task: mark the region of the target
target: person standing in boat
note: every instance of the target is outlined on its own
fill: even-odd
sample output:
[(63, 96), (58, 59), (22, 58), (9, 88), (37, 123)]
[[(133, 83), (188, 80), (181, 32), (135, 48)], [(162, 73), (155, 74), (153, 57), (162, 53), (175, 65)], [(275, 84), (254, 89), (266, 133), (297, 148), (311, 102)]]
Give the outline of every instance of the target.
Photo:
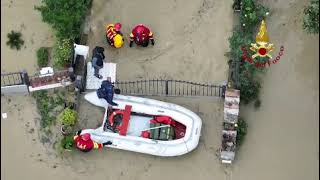
[(111, 79), (109, 76), (106, 81), (105, 79), (102, 83), (101, 86), (97, 91), (97, 95), (100, 99), (101, 98), (105, 99), (108, 103), (109, 105), (114, 106), (118, 106), (118, 104), (114, 102), (113, 101), (114, 91), (114, 87), (112, 83), (111, 84)]
[(105, 58), (105, 56), (103, 52), (104, 52), (104, 48), (102, 47), (96, 46), (93, 50), (92, 61), (92, 65), (94, 69), (94, 76), (95, 76), (100, 79), (104, 78), (100, 75), (99, 74), (99, 70), (103, 68), (103, 61)]
[(81, 135), (80, 135), (82, 130), (79, 130), (75, 136), (74, 137), (74, 141), (76, 145), (77, 149), (78, 149), (83, 152), (88, 152), (92, 150), (93, 149), (101, 149), (106, 145), (110, 145), (113, 143), (110, 141), (108, 141), (104, 143), (97, 143), (92, 140), (89, 133), (85, 133)]

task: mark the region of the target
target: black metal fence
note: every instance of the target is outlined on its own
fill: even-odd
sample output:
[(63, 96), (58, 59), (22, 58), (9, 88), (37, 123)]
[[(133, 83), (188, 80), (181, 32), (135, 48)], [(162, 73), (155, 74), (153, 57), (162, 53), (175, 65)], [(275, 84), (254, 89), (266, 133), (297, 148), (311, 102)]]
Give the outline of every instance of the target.
[(121, 94), (136, 95), (160, 96), (180, 96), (184, 97), (189, 96), (215, 96), (219, 97), (223, 96), (223, 87), (219, 85), (215, 85), (203, 84), (185, 81), (175, 80), (140, 80), (136, 81), (114, 82), (115, 87), (121, 90)]
[(7, 86), (11, 86), (18, 85), (26, 84), (28, 80), (25, 78), (27, 78), (27, 74), (22, 72), (15, 72), (11, 73), (1, 73), (1, 87)]

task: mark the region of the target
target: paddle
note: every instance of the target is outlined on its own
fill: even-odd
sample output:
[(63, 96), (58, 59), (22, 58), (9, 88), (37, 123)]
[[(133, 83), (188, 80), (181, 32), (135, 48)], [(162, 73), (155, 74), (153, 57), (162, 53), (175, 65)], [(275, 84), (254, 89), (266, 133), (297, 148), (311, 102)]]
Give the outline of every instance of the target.
[(145, 131), (149, 130), (156, 129), (164, 127), (170, 127), (170, 125), (162, 125), (164, 126), (160, 126), (146, 129), (140, 131)]

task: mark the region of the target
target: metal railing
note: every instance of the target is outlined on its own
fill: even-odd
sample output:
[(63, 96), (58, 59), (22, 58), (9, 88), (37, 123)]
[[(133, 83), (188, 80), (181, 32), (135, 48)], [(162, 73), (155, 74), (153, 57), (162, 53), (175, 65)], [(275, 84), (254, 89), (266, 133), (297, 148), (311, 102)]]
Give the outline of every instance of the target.
[(222, 85), (217, 85), (203, 84), (185, 81), (175, 80), (161, 80), (157, 79), (155, 80), (149, 80), (127, 81), (118, 81), (114, 83), (116, 88), (120, 89), (121, 94), (136, 95), (159, 96), (178, 96), (182, 97), (203, 96), (216, 96), (221, 97), (223, 94)]

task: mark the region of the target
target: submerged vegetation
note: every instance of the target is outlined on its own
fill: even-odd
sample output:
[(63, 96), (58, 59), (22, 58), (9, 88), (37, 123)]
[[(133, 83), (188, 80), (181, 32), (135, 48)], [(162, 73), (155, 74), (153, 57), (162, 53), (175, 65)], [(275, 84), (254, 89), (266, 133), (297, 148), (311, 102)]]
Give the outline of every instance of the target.
[(73, 137), (72, 135), (67, 135), (69, 136), (63, 136), (62, 138), (56, 147), (59, 153), (63, 153), (63, 151), (68, 150), (66, 151), (71, 151), (74, 146), (74, 142)]
[[(254, 41), (255, 36), (257, 32), (255, 32), (261, 21), (269, 14), (269, 10), (265, 7), (252, 0), (242, 0), (242, 5), (239, 18), (241, 26), (236, 26), (233, 31), (233, 35), (229, 39), (229, 44), (230, 52), (227, 53), (227, 56), (234, 61), (239, 61), (239, 73), (237, 74), (239, 82), (234, 82), (236, 88), (240, 90), (241, 94), (241, 103), (246, 104), (254, 101), (258, 99), (261, 86), (261, 80), (259, 75), (263, 73), (264, 71), (256, 67), (248, 62), (243, 61), (243, 53), (241, 49), (244, 46), (249, 47)], [(263, 59), (256, 59), (259, 61), (266, 61)], [(253, 54), (249, 52), (249, 56)]]
[(59, 93), (52, 95), (49, 94), (47, 90), (40, 90), (42, 91), (37, 91), (32, 93), (32, 96), (36, 99), (37, 107), (41, 117), (40, 125), (42, 129), (46, 132), (50, 131), (50, 126), (55, 123), (59, 110), (59, 108), (61, 112), (64, 104), (64, 99), (63, 94)]
[(44, 47), (42, 47), (38, 49), (37, 52), (37, 63), (39, 67), (46, 67), (48, 65), (49, 55), (48, 49)]
[(312, 34), (316, 34), (319, 33), (319, 0), (311, 0), (309, 5), (306, 7), (305, 8), (303, 12), (304, 12), (303, 23), (303, 29), (305, 29), (308, 33)]
[(54, 57), (53, 55), (54, 62), (54, 66), (58, 68), (67, 66), (71, 61), (72, 54), (73, 50), (72, 42), (71, 39), (63, 39), (61, 40), (57, 40), (57, 41), (53, 49)]
[[(55, 32), (56, 40), (53, 50), (53, 65), (55, 69), (64, 69), (68, 67), (73, 57), (73, 43), (80, 38), (83, 24), (87, 11), (91, 6), (92, 0), (42, 0), (42, 5), (33, 7), (37, 10), (40, 11), (43, 21), (49, 24)], [(63, 135), (60, 140), (55, 147), (61, 152), (60, 150), (70, 150), (73, 146), (73, 139), (69, 132), (73, 132), (73, 127), (77, 120), (77, 111), (64, 106), (69, 103), (67, 96), (75, 96), (70, 93), (62, 95), (60, 94), (57, 96), (51, 95), (46, 91), (40, 91), (33, 94), (37, 101), (37, 105), (41, 116), (41, 128), (47, 128), (58, 120), (62, 125), (60, 130)], [(45, 52), (40, 52), (39, 56), (41, 60), (38, 60), (41, 66), (45, 64)]]
[[(240, 90), (241, 95), (240, 97), (241, 99), (240, 104), (248, 104), (252, 102), (256, 102), (254, 104), (255, 108), (259, 108), (261, 104), (259, 97), (259, 93), (261, 88), (261, 76), (265, 70), (255, 67), (254, 63), (244, 61), (245, 56), (243, 53), (243, 47), (248, 48), (251, 44), (255, 42), (256, 31), (261, 22), (269, 13), (269, 9), (259, 4), (253, 0), (241, 0), (241, 4), (239, 1), (235, 1), (235, 10), (239, 9), (239, 6), (241, 6), (240, 11), (240, 18), (239, 16), (240, 25), (234, 27), (233, 31), (233, 35), (229, 39), (229, 45), (230, 51), (226, 53), (226, 56), (231, 59), (228, 63), (234, 65), (229, 67), (234, 69), (230, 69), (236, 77), (231, 77), (231, 82), (232, 87)], [(236, 130), (237, 131), (236, 142), (237, 146), (241, 146), (247, 133), (247, 123), (241, 116), (238, 120)], [(257, 57), (254, 61), (262, 62), (266, 61), (266, 59)], [(252, 56), (254, 54), (248, 50), (247, 53), (248, 56)]]
[(85, 19), (86, 14), (91, 5), (92, 1), (90, 0), (42, 0), (42, 6), (35, 6), (36, 10), (40, 11), (42, 16), (42, 20), (50, 25), (53, 29), (57, 40), (53, 49), (53, 53), (54, 67), (59, 69), (64, 68), (68, 65), (72, 56), (73, 44), (75, 40), (80, 38), (81, 34), (82, 26)]
[(10, 45), (11, 50), (12, 49), (20, 50), (22, 45), (24, 45), (24, 41), (22, 39), (22, 34), (20, 32), (16, 32), (12, 30), (11, 32), (7, 34), (8, 39), (9, 39), (6, 43), (9, 47)]
[[(69, 96), (74, 96), (69, 92), (64, 87), (59, 89), (51, 90), (42, 90), (33, 92), (32, 95), (36, 100), (38, 111), (41, 117), (40, 122), (40, 129), (43, 133), (41, 139), (51, 139), (47, 142), (55, 142), (54, 147), (57, 151), (61, 153), (65, 150), (71, 150), (73, 147), (73, 137), (72, 135), (74, 131), (74, 126), (77, 121), (77, 111), (66, 106), (69, 102)], [(61, 132), (57, 130), (60, 128)]]
[(43, 21), (51, 25), (55, 32), (56, 37), (59, 39), (74, 39), (80, 37), (81, 29), (87, 11), (91, 5), (91, 0), (42, 0), (42, 6), (35, 6), (35, 9), (41, 12), (42, 17)]
[(237, 124), (238, 124), (238, 127), (236, 129), (237, 132), (236, 143), (238, 146), (242, 146), (240, 145), (242, 144), (247, 133), (247, 126), (248, 128), (246, 121), (244, 121), (244, 119), (240, 117)]

